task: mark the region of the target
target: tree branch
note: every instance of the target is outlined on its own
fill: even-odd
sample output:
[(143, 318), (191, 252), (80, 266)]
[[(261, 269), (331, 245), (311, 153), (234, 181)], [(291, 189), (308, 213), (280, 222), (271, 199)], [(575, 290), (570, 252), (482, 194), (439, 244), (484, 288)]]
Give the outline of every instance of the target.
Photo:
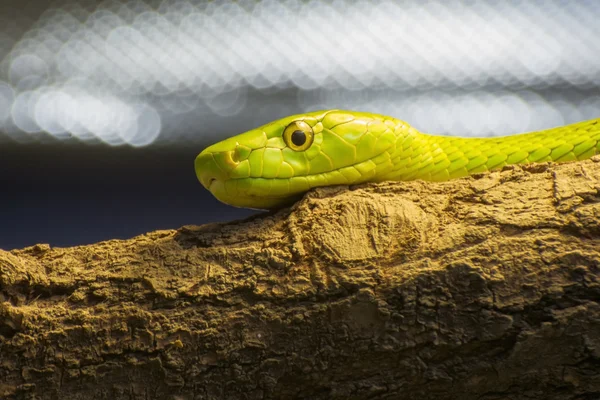
[(499, 172), (442, 183), (410, 182), (327, 188), (312, 191), (291, 208), (231, 223), (188, 226), (175, 231), (157, 231), (128, 240), (113, 240), (87, 246), (60, 248), (39, 245), (9, 252), (0, 251), (0, 397), (11, 399), (292, 399), (590, 399), (600, 397), (600, 161), (599, 157), (585, 162), (511, 167)]

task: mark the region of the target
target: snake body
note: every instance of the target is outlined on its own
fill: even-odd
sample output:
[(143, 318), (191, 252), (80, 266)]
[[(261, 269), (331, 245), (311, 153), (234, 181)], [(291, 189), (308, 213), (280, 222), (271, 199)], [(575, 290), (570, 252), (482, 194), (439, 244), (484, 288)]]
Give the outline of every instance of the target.
[(371, 113), (337, 110), (328, 110), (295, 115), (280, 119), (210, 146), (201, 152), (195, 160), (195, 168), (198, 179), (218, 200), (234, 206), (261, 209), (271, 209), (290, 204), (311, 188), (322, 186), (355, 184), (368, 182), (416, 180), (443, 181), (498, 169), (506, 165), (551, 161), (562, 162), (587, 159), (600, 152), (600, 119), (596, 119), (541, 131), (495, 138), (464, 138), (423, 134), (403, 121), (390, 117)]

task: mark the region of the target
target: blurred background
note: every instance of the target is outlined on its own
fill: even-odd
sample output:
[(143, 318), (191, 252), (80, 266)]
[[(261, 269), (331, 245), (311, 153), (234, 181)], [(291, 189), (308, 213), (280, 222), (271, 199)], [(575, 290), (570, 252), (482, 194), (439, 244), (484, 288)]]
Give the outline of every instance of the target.
[(287, 115), (326, 108), (344, 108), (383, 113), (403, 119), (425, 132), (469, 136), (506, 135), (600, 117), (600, 1), (384, 1), (323, 0), (157, 1), (25, 1), (3, 0), (0, 4), (0, 248), (9, 249), (40, 243), (62, 246), (91, 243), (112, 238), (126, 238), (152, 230), (240, 218), (257, 212), (219, 204), (196, 180), (192, 160), (206, 145)]

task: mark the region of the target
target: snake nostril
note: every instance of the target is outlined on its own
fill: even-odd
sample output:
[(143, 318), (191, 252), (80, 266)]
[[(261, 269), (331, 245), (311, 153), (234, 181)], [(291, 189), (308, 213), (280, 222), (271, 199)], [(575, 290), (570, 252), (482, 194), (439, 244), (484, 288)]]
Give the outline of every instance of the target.
[(238, 144), (233, 152), (232, 158), (234, 162), (239, 163), (242, 161), (246, 160), (249, 156), (251, 151), (251, 149), (243, 145)]
[(237, 161), (235, 154), (235, 151), (228, 151), (230, 152), (226, 152), (224, 156), (224, 161), (225, 161), (227, 165), (235, 167), (238, 163), (238, 159)]

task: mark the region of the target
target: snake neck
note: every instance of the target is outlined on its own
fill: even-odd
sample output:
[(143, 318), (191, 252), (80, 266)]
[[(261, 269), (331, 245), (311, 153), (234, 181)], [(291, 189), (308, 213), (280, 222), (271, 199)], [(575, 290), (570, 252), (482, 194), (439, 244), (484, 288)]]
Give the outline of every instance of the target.
[(406, 125), (396, 130), (397, 138), (396, 146), (388, 151), (390, 162), (377, 169), (376, 181), (421, 179), (428, 181), (442, 181), (499, 169), (507, 165), (550, 161), (561, 162), (581, 160), (589, 158), (596, 154), (600, 154), (600, 118), (566, 126), (535, 132), (503, 137), (487, 138), (468, 138), (428, 135)]

